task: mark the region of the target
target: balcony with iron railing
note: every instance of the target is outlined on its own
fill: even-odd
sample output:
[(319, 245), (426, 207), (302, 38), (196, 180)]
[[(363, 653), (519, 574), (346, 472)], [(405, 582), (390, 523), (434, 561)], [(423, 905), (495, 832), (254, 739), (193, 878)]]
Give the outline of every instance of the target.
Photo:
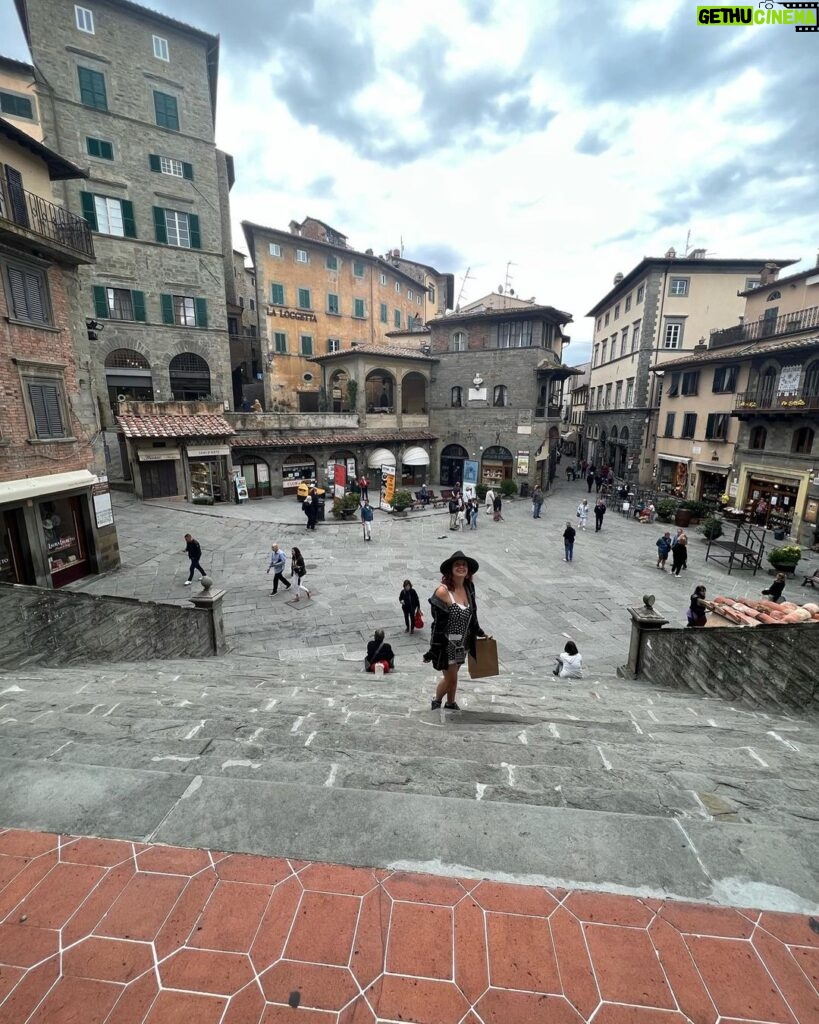
[(709, 347), (713, 348), (799, 333), (808, 330), (819, 328), (819, 306), (815, 306), (774, 317), (764, 318), (755, 321), (738, 324), (731, 327), (711, 331)]
[(803, 414), (807, 411), (819, 410), (819, 391), (815, 388), (803, 388), (796, 392), (780, 394), (760, 390), (743, 392), (736, 395), (735, 405), (731, 415), (746, 419), (757, 416)]
[(19, 187), (10, 188), (8, 182), (0, 176), (0, 240), (18, 249), (43, 254), (57, 261), (74, 265), (92, 263), (95, 259), (91, 230), (86, 221), (38, 195)]

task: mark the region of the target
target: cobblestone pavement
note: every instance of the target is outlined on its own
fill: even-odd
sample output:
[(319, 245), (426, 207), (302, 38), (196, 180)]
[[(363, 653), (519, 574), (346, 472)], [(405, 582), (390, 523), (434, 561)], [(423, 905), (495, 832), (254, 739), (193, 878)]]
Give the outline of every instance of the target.
[(422, 1024), (710, 1024), (751, 1021), (773, 1024), (809, 1024), (819, 1019), (819, 924), (808, 917), (538, 886), (522, 886), (464, 877), (439, 878), (396, 870), (376, 870), (174, 847), (9, 830), (0, 835), (0, 1020), (9, 1024), (82, 1021), (112, 1024), (299, 1024), (371, 1024), (401, 1021)]

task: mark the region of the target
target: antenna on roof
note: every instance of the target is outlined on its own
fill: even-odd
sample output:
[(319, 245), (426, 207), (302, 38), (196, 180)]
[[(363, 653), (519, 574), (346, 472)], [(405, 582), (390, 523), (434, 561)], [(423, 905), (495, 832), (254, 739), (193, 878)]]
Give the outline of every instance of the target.
[(470, 272), (472, 267), (468, 267), (464, 276), (459, 292), (456, 307), (458, 310), (460, 307), (467, 281), (474, 279)]

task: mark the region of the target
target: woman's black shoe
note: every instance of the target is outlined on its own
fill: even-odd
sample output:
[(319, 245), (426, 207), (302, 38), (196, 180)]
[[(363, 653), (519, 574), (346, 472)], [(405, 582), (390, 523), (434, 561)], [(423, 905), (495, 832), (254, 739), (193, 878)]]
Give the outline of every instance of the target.
[(459, 706), (456, 702), (444, 704), (444, 708), (450, 710), (456, 710), (460, 711), (461, 710)]
[(435, 710), (440, 709), (442, 704), (442, 700), (437, 698), (431, 700), (431, 710)]

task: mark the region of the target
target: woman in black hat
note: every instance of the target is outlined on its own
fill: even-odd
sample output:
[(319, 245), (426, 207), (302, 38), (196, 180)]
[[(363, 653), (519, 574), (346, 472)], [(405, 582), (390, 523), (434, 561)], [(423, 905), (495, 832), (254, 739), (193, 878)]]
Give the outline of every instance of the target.
[(479, 568), (479, 563), (459, 550), (441, 564), (442, 582), (429, 600), (432, 611), (431, 646), (423, 658), (442, 673), (431, 705), (432, 711), (440, 708), (444, 697), (446, 697), (445, 709), (461, 710), (455, 700), (459, 669), (466, 659), (467, 652), (475, 656), (475, 638), (486, 636), (478, 623), (475, 589), (472, 578)]

